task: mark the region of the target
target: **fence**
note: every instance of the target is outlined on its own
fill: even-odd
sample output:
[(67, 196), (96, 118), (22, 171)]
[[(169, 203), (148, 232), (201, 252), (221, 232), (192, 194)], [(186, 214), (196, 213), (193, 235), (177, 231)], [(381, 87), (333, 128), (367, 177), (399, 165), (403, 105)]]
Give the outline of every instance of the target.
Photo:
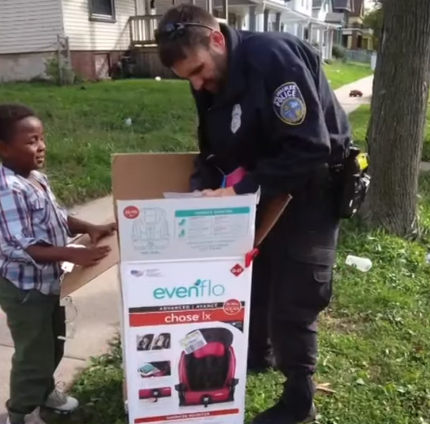
[(155, 15), (134, 16), (130, 17), (129, 21), (130, 29), (130, 37), (132, 45), (151, 45), (155, 44), (155, 37), (154, 32), (158, 25), (158, 23), (162, 16), (161, 14), (153, 14)]
[(366, 63), (370, 64), (372, 59), (372, 52), (368, 50), (346, 50), (346, 57), (347, 57), (349, 61), (355, 62)]

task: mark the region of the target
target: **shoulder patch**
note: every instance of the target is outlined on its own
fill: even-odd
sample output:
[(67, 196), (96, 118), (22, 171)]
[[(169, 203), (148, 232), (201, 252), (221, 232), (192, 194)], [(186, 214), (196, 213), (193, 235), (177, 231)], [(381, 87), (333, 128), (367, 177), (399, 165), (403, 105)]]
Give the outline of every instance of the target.
[(289, 125), (298, 125), (302, 124), (306, 116), (306, 104), (299, 88), (295, 82), (288, 82), (283, 84), (274, 91), (272, 103), (276, 116), (283, 122)]

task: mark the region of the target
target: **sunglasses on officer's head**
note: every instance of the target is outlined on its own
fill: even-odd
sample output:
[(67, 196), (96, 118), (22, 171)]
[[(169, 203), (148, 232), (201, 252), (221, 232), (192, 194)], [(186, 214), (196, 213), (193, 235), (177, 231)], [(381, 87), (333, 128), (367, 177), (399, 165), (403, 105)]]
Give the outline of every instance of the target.
[(158, 43), (160, 40), (165, 39), (171, 40), (183, 36), (186, 32), (187, 28), (192, 27), (199, 27), (208, 29), (214, 32), (214, 28), (204, 24), (188, 22), (184, 22), (182, 23), (169, 23), (165, 25), (161, 28), (159, 28), (154, 31), (155, 41)]

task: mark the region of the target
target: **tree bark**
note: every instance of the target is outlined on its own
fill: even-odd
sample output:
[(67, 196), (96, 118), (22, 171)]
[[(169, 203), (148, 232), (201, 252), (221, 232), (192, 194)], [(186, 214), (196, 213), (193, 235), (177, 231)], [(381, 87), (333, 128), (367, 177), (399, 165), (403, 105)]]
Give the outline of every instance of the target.
[(418, 183), (430, 82), (430, 0), (389, 0), (383, 4), (384, 22), (383, 31), (374, 78), (371, 108), (371, 119), (367, 133), (372, 181), (363, 213), (364, 218), (373, 226), (381, 227), (398, 235), (407, 236), (417, 232), (417, 199)]

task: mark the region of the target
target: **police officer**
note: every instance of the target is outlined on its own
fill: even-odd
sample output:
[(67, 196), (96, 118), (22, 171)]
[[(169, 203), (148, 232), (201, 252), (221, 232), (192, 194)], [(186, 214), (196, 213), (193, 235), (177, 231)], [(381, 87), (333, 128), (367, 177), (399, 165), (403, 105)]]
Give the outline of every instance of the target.
[[(283, 393), (277, 404), (255, 417), (254, 424), (293, 424), (313, 421), (315, 417), (313, 374), (315, 370), (317, 351), (317, 317), (329, 303), (332, 292), (332, 273), (338, 236), (339, 218), (336, 212), (336, 197), (330, 172), (347, 156), (350, 140), (350, 131), (346, 115), (339, 104), (325, 77), (318, 52), (313, 47), (289, 34), (269, 32), (261, 33), (240, 31), (221, 24), (207, 11), (191, 4), (183, 4), (168, 10), (159, 24), (156, 36), (160, 61), (180, 77), (190, 81), (199, 119), (199, 154), (191, 184), (193, 190), (200, 190), (207, 196), (227, 196), (261, 191), (260, 205), (283, 193), (290, 193), (293, 199), (265, 241), (254, 264), (250, 336), (250, 355), (255, 365), (265, 366), (269, 337), (275, 354), (277, 368), (286, 376)], [(237, 177), (233, 185), (225, 187), (226, 176)]]

